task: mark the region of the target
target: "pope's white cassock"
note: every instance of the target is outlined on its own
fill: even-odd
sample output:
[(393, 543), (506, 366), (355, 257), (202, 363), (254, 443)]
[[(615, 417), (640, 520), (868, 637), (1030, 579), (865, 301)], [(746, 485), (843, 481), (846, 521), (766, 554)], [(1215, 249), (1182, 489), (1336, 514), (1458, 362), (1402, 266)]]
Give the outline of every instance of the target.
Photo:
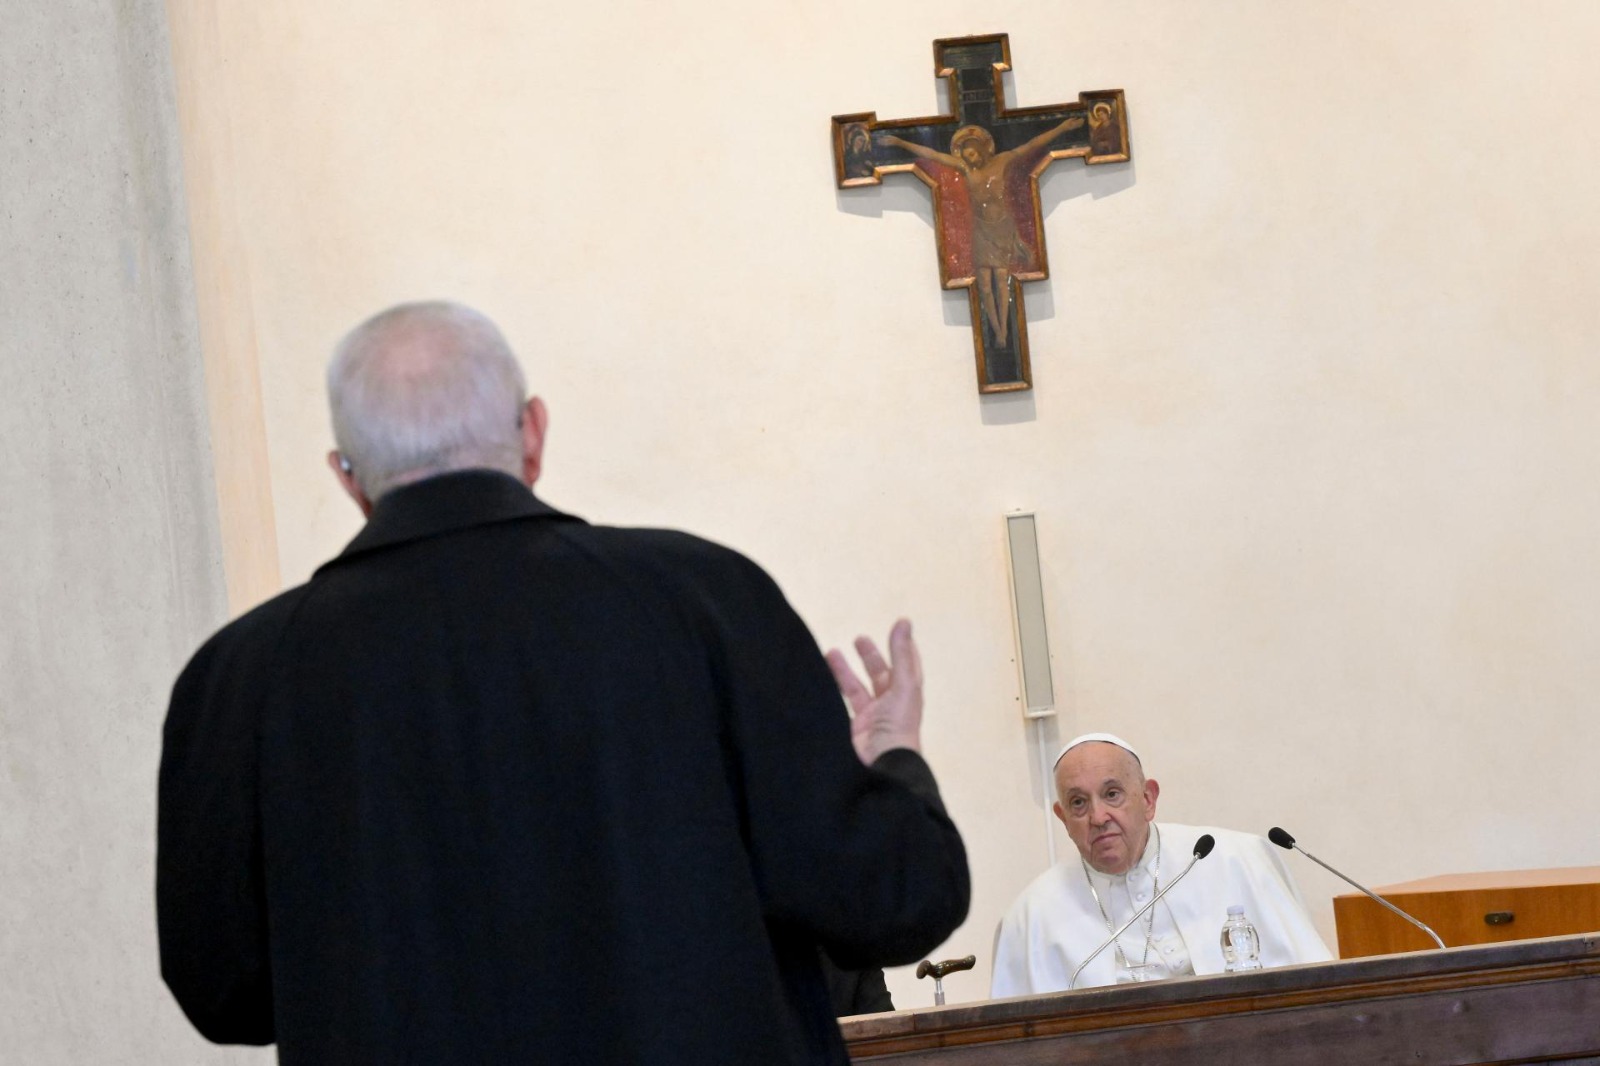
[(1122, 876), (1092, 871), (1076, 852), (1041, 875), (1021, 894), (1005, 916), (998, 937), (991, 991), (994, 998), (1065, 990), (1080, 963), (1189, 864), (1198, 837), (1210, 832), (1216, 848), (1144, 918), (1091, 962), (1078, 979), (1077, 988), (1133, 981), (1136, 968), (1144, 980), (1225, 972), (1219, 936), (1231, 905), (1241, 905), (1260, 935), (1263, 967), (1323, 961), (1332, 957), (1311, 922), (1297, 890), (1276, 849), (1264, 838), (1234, 831), (1154, 822), (1143, 856)]

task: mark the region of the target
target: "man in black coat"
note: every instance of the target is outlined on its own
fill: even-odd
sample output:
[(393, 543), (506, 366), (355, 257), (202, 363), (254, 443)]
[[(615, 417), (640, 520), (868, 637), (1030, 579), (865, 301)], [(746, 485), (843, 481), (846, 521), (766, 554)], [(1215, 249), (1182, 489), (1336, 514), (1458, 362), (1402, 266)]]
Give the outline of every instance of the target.
[(166, 725), (160, 782), (157, 882), (163, 976), (192, 1022), (211, 1041), (277, 1045), (281, 1063), (844, 1063), (818, 952), (851, 969), (914, 962), (964, 919), (969, 891), (965, 854), (918, 749), (921, 671), (907, 622), (891, 631), (889, 662), (864, 638), (857, 643), (871, 688), (833, 651), (826, 661), (771, 579), (738, 553), (678, 532), (598, 528), (551, 509), (528, 491), (539, 476), (547, 419), (499, 332), (482, 316), (453, 304), (393, 308), (346, 337), (329, 368), (338, 478), (370, 519), (357, 539), (309, 580), (232, 622), (203, 646), (177, 680)]

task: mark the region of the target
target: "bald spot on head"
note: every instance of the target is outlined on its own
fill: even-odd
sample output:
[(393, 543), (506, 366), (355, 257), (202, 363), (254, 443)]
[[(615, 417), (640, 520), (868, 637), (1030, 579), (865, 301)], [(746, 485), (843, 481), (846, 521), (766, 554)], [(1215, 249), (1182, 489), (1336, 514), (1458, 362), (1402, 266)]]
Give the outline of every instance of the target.
[(511, 355), (502, 335), (492, 322), (471, 309), (447, 303), (417, 303), (401, 305), (376, 315), (351, 332), (340, 347), (337, 358), (366, 375), (383, 381), (392, 393), (414, 393), (473, 355)]

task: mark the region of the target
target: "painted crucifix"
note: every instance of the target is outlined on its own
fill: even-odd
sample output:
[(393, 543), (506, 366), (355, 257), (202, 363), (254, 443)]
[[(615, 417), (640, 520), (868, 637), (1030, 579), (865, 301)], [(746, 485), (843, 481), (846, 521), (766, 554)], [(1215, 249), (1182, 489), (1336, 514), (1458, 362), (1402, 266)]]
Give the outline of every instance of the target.
[(967, 288), (980, 393), (1004, 392), (1031, 388), (1031, 372), (1021, 283), (1048, 277), (1038, 185), (1039, 176), (1055, 159), (1077, 157), (1090, 164), (1122, 162), (1131, 158), (1127, 114), (1121, 89), (1080, 93), (1078, 103), (1012, 109), (1004, 107), (1002, 74), (1011, 67), (1007, 34), (996, 34), (934, 41), (935, 75), (947, 80), (953, 115), (879, 122), (875, 112), (837, 116), (832, 121), (836, 181), (840, 188), (879, 184), (886, 173), (909, 172), (929, 186), (934, 199), (941, 282), (946, 289)]

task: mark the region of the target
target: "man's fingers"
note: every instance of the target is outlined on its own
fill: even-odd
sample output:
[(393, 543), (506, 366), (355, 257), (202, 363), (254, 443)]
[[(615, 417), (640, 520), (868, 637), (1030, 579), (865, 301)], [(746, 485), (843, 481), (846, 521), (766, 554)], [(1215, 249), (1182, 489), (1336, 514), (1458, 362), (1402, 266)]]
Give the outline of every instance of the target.
[(838, 649), (832, 649), (827, 652), (825, 657), (838, 687), (853, 711), (858, 711), (862, 705), (871, 701), (871, 695), (843, 655)]
[(893, 676), (890, 666), (873, 641), (869, 638), (863, 636), (856, 639), (855, 646), (870, 679), (874, 695), (881, 695), (889, 686)]
[(921, 684), (922, 674), (919, 651), (912, 636), (912, 625), (909, 619), (901, 618), (892, 627), (889, 638), (890, 653), (896, 675), (911, 683)]

